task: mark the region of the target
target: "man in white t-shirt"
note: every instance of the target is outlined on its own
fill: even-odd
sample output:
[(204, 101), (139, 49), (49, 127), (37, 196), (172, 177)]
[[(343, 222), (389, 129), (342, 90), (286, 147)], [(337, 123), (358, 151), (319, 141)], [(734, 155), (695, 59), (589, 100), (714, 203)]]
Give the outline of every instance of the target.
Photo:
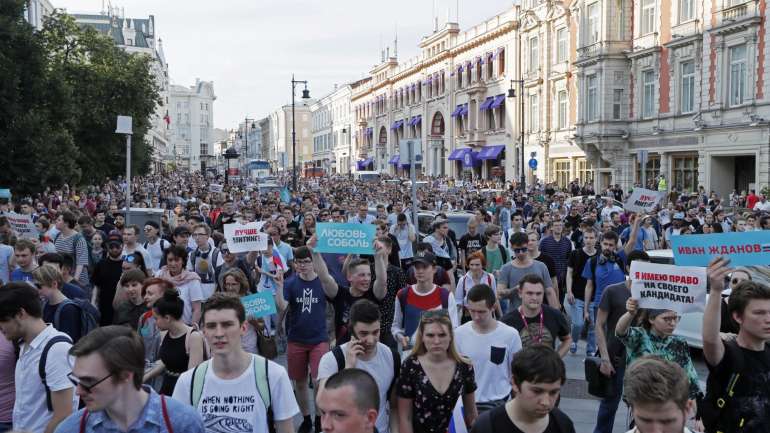
[(201, 280), (201, 286), (203, 293), (203, 298), (206, 299), (212, 295), (216, 288), (216, 278), (219, 270), (224, 263), (224, 259), (223, 255), (219, 249), (211, 246), (209, 242), (211, 234), (211, 229), (206, 225), (201, 223), (194, 227), (192, 235), (196, 242), (196, 248), (190, 252), (187, 266), (187, 270), (197, 273)]
[(139, 231), (139, 227), (133, 224), (124, 227), (122, 231), (123, 245), (123, 249), (122, 253), (123, 257), (136, 253), (141, 254), (146, 267), (149, 269), (152, 261), (150, 254), (141, 245), (137, 243)]
[[(12, 418), (14, 430), (38, 433), (54, 431), (59, 423), (77, 409), (78, 399), (74, 392), (74, 387), (67, 376), (71, 371), (71, 362), (68, 352), (72, 345), (69, 337), (43, 321), (43, 312), (39, 294), (36, 288), (25, 282), (15, 282), (4, 285), (0, 291), (0, 330), (9, 341), (21, 341), (19, 356), (15, 368), (15, 398)], [(39, 373), (41, 363), (45, 374), (45, 385)]]
[(477, 385), (476, 394), (476, 403), (479, 414), (485, 411), (504, 404), (511, 393), (511, 364), (514, 354), (522, 348), (521, 339), (517, 330), (495, 319), (493, 313), (497, 299), (494, 290), (484, 283), (471, 287), (467, 294), (466, 307), (473, 319), (455, 330), (455, 342), (458, 352), (472, 360)]
[[(259, 356), (245, 352), (241, 345), (241, 337), (246, 333), (245, 310), (239, 298), (225, 293), (215, 293), (203, 305), (203, 333), (210, 349), (212, 358), (180, 376), (173, 391), (173, 398), (194, 407), (202, 417), (206, 426), (217, 425), (226, 426), (228, 432), (268, 433), (268, 422), (273, 422), (276, 433), (287, 433), (294, 432), (292, 419), (299, 411), (287, 372), (282, 366)], [(220, 430), (209, 428), (211, 432)]]
[(356, 368), (368, 372), (374, 379), (379, 389), (379, 406), (376, 426), (378, 433), (390, 433), (390, 418), (395, 424), (397, 417), (390, 414), (396, 407), (395, 393), (390, 392), (395, 381), (400, 363), (400, 358), (397, 352), (380, 342), (380, 315), (379, 306), (368, 300), (359, 300), (350, 308), (349, 317), (349, 328), (351, 332), (351, 340), (324, 354), (320, 361), (318, 377), (320, 384), (320, 390), (324, 389), (325, 382), (329, 377), (342, 370)]
[(143, 248), (150, 254), (150, 263), (146, 263), (146, 267), (153, 272), (158, 270), (162, 261), (164, 251), (170, 246), (169, 242), (159, 237), (160, 235), (160, 226), (154, 221), (147, 221), (144, 226), (144, 231), (147, 241), (143, 244)]

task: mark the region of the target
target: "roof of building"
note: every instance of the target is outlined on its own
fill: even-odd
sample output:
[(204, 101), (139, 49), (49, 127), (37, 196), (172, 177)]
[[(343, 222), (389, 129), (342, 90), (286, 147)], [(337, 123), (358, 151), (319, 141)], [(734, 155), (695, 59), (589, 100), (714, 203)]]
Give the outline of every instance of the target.
[(117, 45), (127, 45), (124, 37), (123, 28), (130, 28), (135, 30), (135, 36), (131, 46), (143, 48), (150, 48), (148, 40), (154, 38), (154, 25), (151, 19), (122, 18), (113, 15), (74, 14), (72, 16), (81, 27), (90, 27), (101, 33), (109, 36), (114, 40)]

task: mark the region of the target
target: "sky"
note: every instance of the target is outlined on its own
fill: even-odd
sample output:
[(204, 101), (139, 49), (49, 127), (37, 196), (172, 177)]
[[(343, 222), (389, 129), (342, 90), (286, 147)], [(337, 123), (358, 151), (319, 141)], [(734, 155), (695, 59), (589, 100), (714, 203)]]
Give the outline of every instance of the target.
[[(319, 98), (331, 92), (335, 84), (342, 84), (363, 78), (374, 65), (380, 62), (380, 52), (390, 45), (392, 55), (394, 35), (398, 33), (398, 57), (401, 62), (419, 55), (418, 44), (423, 37), (432, 33), (434, 10), (441, 28), (449, 15), (454, 22), (459, 8), (459, 22), (461, 30), (465, 30), (508, 9), (514, 2), (510, 0), (387, 0), (378, 2), (367, 0), (113, 0), (50, 0), (56, 8), (65, 8), (69, 13), (99, 13), (108, 2), (123, 9), (127, 18), (145, 18), (154, 14), (157, 35), (161, 38), (172, 84), (187, 86), (194, 85), (196, 78), (213, 82), (217, 98), (214, 104), (214, 127), (223, 129), (234, 128), (245, 118), (260, 119), (291, 101), (291, 76), (307, 81), (312, 99)], [(301, 97), (301, 86), (296, 93)]]

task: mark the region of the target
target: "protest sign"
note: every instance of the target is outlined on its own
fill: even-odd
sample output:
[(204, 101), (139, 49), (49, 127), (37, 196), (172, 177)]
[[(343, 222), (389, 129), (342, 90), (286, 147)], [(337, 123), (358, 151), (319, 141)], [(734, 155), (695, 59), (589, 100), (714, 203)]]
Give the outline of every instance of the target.
[(372, 224), (344, 223), (318, 223), (316, 230), (318, 241), (315, 251), (323, 253), (364, 254), (374, 254), (374, 243), (376, 232), (376, 226)]
[(639, 300), (639, 308), (662, 309), (672, 310), (679, 313), (700, 312), (704, 311), (706, 296), (707, 277), (705, 268), (701, 267), (667, 265), (637, 261), (632, 261), (630, 270), (632, 298)]
[(0, 198), (5, 199), (11, 199), (12, 195), (11, 194), (11, 190), (6, 188), (2, 188), (4, 189), (0, 189)]
[(209, 191), (213, 193), (221, 193), (223, 190), (223, 186), (219, 184), (210, 184), (209, 187)]
[(257, 318), (271, 315), (277, 313), (276, 304), (271, 291), (267, 290), (255, 294), (242, 297), (240, 299), (244, 307), (247, 317), (252, 317)]
[(656, 191), (639, 188), (635, 188), (629, 198), (624, 204), (624, 209), (632, 212), (645, 213), (652, 211), (665, 196), (665, 192)]
[(764, 230), (763, 231), (735, 232), (700, 235), (680, 235), (671, 237), (673, 255), (676, 264), (682, 266), (707, 266), (714, 257), (721, 256), (729, 257), (731, 266), (770, 265), (770, 231)]
[(14, 212), (10, 212), (5, 214), (13, 231), (15, 231), (19, 237), (23, 238), (34, 239), (39, 237), (39, 233), (32, 220), (32, 216), (30, 215), (19, 214)]
[(234, 223), (224, 225), (224, 233), (228, 248), (234, 253), (239, 253), (255, 251), (263, 251), (267, 249), (268, 235), (260, 231), (265, 222), (253, 222), (248, 224)]

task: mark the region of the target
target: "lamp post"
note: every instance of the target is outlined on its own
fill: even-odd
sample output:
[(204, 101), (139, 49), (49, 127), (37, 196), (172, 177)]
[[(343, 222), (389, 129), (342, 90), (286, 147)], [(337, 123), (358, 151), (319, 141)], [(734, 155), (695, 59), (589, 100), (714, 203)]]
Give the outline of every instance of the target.
[(293, 192), (297, 192), (297, 187), (296, 144), (295, 114), (295, 92), (297, 84), (304, 84), (304, 89), (302, 93), (302, 99), (309, 99), (310, 97), (309, 91), (307, 88), (307, 81), (294, 80), (294, 75), (292, 75), (291, 83), (292, 103), (292, 179), (292, 188)]
[(524, 139), (524, 80), (511, 80), (511, 86), (508, 92), (508, 98), (516, 98), (516, 91), (514, 88), (514, 83), (518, 83), (519, 91), (519, 135), (520, 159), (520, 167), (521, 173), (520, 182), (520, 186), (522, 194), (526, 194), (525, 181), (525, 172)]
[(230, 159), (236, 159), (240, 157), (240, 155), (234, 147), (230, 147), (225, 151), (223, 156), (226, 160), (225, 181), (225, 185), (229, 185)]
[(116, 133), (126, 135), (126, 185), (125, 200), (126, 208), (125, 221), (128, 225), (130, 218), (131, 194), (131, 140), (133, 132), (132, 129), (132, 116), (118, 116), (117, 119)]
[[(352, 141), (349, 136), (347, 137), (348, 141), (348, 158), (347, 165), (349, 175), (349, 179), (352, 180), (352, 162), (353, 164), (352, 155)], [(343, 136), (347, 136), (348, 131), (348, 127), (342, 129)]]

